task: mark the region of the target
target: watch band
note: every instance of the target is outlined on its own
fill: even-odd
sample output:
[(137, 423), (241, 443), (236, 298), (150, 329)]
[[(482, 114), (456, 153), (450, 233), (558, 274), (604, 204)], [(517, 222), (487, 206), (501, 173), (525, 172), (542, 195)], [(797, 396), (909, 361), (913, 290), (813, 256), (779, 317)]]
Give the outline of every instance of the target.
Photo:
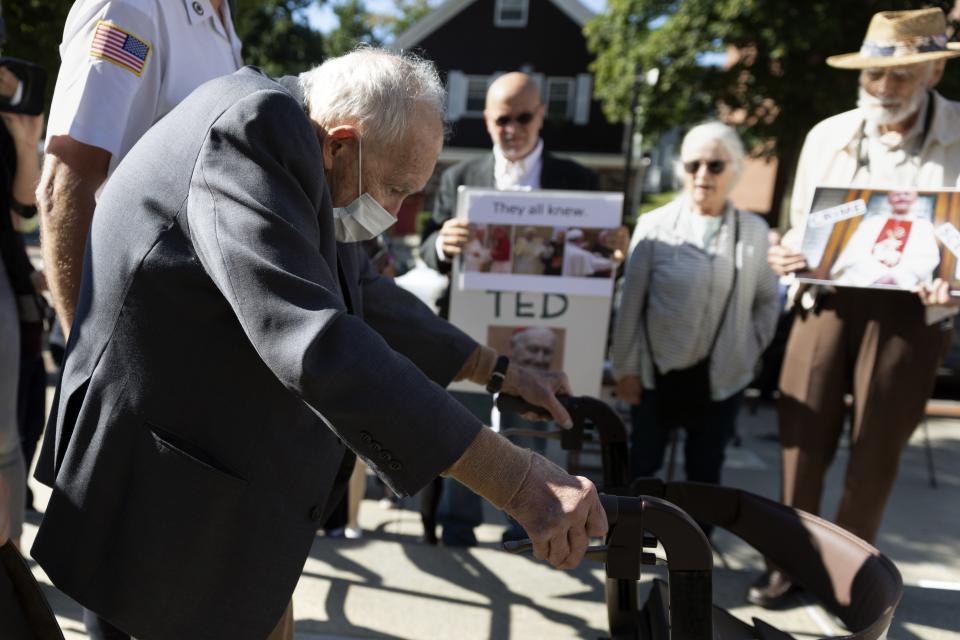
[(502, 387), (507, 369), (509, 365), (509, 358), (504, 355), (499, 355), (494, 366), (491, 376), (486, 385), (486, 389), (489, 393), (494, 394), (499, 393)]

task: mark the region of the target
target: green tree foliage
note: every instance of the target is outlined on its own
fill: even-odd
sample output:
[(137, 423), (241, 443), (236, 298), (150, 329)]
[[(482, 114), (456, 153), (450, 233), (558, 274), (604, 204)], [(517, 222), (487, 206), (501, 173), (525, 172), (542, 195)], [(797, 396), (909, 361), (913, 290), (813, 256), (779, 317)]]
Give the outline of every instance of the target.
[[(663, 131), (672, 126), (692, 124), (720, 110), (738, 110), (746, 116), (740, 131), (749, 147), (760, 153), (778, 155), (780, 162), (774, 202), (779, 204), (788, 178), (792, 176), (804, 135), (817, 121), (855, 106), (858, 73), (833, 69), (824, 64), (827, 56), (859, 50), (871, 16), (878, 11), (939, 6), (949, 13), (954, 1), (900, 0), (609, 0), (607, 11), (589, 22), (585, 31), (591, 51), (595, 54), (596, 94), (609, 118), (623, 122), (629, 113), (634, 74), (656, 66), (661, 70), (658, 86), (644, 90), (644, 129), (649, 132)], [(949, 70), (959, 62), (948, 62), (948, 70), (939, 89), (949, 96), (957, 96), (960, 83)], [(732, 65), (720, 66), (704, 65), (704, 55), (739, 52)]]
[(47, 72), (47, 105), (52, 98), (53, 90), (60, 64), (59, 46), (63, 33), (63, 27), (71, 4), (65, 0), (18, 0), (14, 2), (6, 1), (3, 5), (3, 14), (7, 31), (7, 41), (3, 49), (3, 55), (27, 60), (41, 65)]
[(377, 32), (381, 34), (384, 41), (391, 41), (427, 15), (433, 10), (429, 0), (394, 0), (394, 11), (389, 14), (377, 14), (373, 15), (374, 24), (377, 28)]
[(341, 55), (350, 51), (360, 44), (380, 45), (380, 40), (374, 33), (374, 21), (372, 16), (367, 10), (363, 0), (338, 0), (333, 6), (333, 10), (338, 19), (338, 27), (327, 35), (325, 48), (327, 56), (332, 57)]
[(243, 43), (244, 63), (258, 66), (272, 77), (300, 72), (322, 62), (325, 54), (325, 44), (323, 35), (308, 24), (304, 12), (310, 5), (317, 4), (317, 0), (241, 0), (232, 2), (235, 9), (234, 19), (237, 32)]

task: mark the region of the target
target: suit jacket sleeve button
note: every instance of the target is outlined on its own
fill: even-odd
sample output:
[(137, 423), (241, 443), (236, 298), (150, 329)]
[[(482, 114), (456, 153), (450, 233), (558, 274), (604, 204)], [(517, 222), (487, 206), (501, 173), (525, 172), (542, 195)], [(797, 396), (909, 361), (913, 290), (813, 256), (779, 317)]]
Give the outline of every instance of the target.
[(385, 462), (389, 462), (393, 459), (392, 453), (387, 450), (382, 450), (380, 454), (380, 459)]
[(316, 505), (311, 509), (310, 514), (310, 519), (314, 521), (318, 521), (322, 518), (323, 514), (323, 507), (320, 505)]
[(382, 445), (378, 442), (373, 440), (370, 444), (371, 449), (375, 452), (380, 452), (382, 449)]
[(398, 471), (402, 470), (403, 466), (402, 465), (399, 461), (393, 460), (395, 461), (390, 462), (389, 467), (390, 470), (394, 471)]
[(369, 433), (365, 431), (361, 432), (360, 437), (361, 441), (368, 444), (372, 441), (372, 437), (370, 433)]

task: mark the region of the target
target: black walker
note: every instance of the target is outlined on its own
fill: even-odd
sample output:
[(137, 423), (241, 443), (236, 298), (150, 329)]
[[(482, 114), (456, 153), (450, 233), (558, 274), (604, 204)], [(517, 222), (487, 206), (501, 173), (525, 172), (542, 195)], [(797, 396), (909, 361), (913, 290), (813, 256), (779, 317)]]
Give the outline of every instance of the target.
[[(560, 397), (575, 426), (562, 431), (504, 430), (503, 435), (523, 435), (560, 440), (563, 450), (580, 451), (584, 442), (598, 439), (601, 448), (602, 468), (601, 498), (610, 526), (605, 545), (588, 548), (587, 558), (604, 562), (607, 576), (605, 588), (610, 632), (613, 640), (710, 640), (714, 637), (728, 639), (788, 640), (793, 637), (759, 620), (751, 626), (712, 604), (712, 548), (695, 519), (729, 530), (762, 553), (814, 596), (852, 632), (842, 638), (853, 640), (876, 640), (885, 636), (902, 594), (902, 578), (892, 562), (869, 544), (837, 526), (818, 517), (738, 489), (692, 482), (667, 482), (652, 478), (630, 483), (626, 429), (619, 415), (606, 403), (590, 397)], [(637, 585), (643, 564), (655, 564), (655, 555), (643, 549), (655, 548), (659, 542), (665, 551), (668, 569), (668, 585), (656, 580), (644, 607), (639, 606)], [(501, 395), (496, 402), (500, 411), (544, 412), (515, 397)], [(506, 550), (517, 552), (530, 550), (529, 540), (505, 543)]]

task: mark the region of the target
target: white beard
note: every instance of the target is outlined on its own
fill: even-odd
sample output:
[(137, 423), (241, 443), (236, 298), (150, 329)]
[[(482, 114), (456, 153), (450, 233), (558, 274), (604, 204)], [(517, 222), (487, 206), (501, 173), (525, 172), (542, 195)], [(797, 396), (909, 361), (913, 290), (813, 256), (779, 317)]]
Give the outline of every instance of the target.
[(926, 89), (919, 89), (907, 99), (884, 99), (873, 96), (860, 86), (857, 106), (864, 110), (867, 122), (872, 126), (876, 127), (894, 124), (905, 121), (920, 109), (926, 94)]

